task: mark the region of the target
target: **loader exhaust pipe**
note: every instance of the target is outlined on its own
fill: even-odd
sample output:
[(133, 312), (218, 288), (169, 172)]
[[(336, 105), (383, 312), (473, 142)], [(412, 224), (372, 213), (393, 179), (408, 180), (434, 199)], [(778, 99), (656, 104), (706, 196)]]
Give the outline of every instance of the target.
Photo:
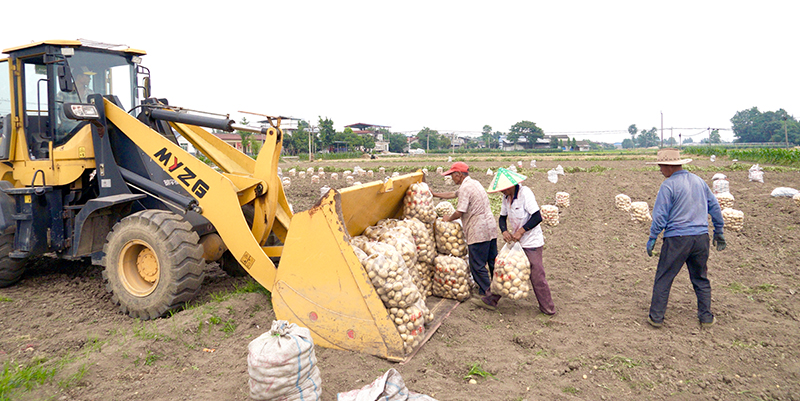
[(153, 108), (145, 111), (145, 113), (149, 115), (153, 119), (198, 126), (215, 129), (227, 132), (233, 132), (235, 121), (227, 118), (218, 118), (185, 113), (180, 113), (167, 109), (157, 109)]

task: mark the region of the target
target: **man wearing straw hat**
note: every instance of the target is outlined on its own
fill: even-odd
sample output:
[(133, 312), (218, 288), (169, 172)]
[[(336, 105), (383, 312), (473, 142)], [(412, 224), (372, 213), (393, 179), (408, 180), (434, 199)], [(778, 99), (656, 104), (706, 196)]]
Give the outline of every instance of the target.
[(489, 292), (495, 259), (497, 255), (497, 239), (494, 216), (491, 211), (489, 199), (480, 182), (469, 177), (469, 166), (463, 162), (455, 162), (448, 171), (442, 173), (443, 177), (450, 175), (459, 188), (456, 192), (432, 193), (435, 197), (446, 199), (459, 198), (455, 213), (448, 216), (443, 216), (443, 221), (453, 221), (461, 218), (469, 255), (469, 264), (472, 276), (479, 288), (479, 294), (484, 295)]
[[(554, 315), (556, 311), (545, 274), (542, 254), (544, 242), (544, 236), (540, 225), (542, 219), (539, 207), (534, 194), (530, 188), (519, 184), (528, 177), (500, 167), (486, 192), (492, 193), (499, 192), (504, 194), (498, 223), (504, 239), (507, 243), (519, 242), (530, 263), (530, 280), (539, 305), (539, 310), (546, 315)], [(489, 309), (495, 309), (502, 295), (490, 293), (478, 300), (473, 301), (480, 306)]]
[(710, 309), (711, 299), (711, 287), (707, 275), (707, 262), (709, 254), (708, 219), (706, 215), (711, 215), (714, 228), (713, 244), (719, 252), (727, 246), (722, 232), (724, 225), (720, 207), (717, 200), (706, 183), (698, 176), (682, 169), (682, 165), (691, 162), (691, 159), (681, 159), (678, 149), (660, 149), (656, 161), (645, 164), (658, 164), (661, 172), (666, 178), (660, 187), (653, 209), (649, 239), (646, 246), (647, 254), (651, 257), (658, 234), (663, 231), (663, 242), (656, 272), (648, 321), (650, 325), (657, 328), (662, 326), (672, 283), (684, 264), (686, 264), (697, 299), (698, 310), (697, 314), (701, 327), (714, 325), (715, 317)]

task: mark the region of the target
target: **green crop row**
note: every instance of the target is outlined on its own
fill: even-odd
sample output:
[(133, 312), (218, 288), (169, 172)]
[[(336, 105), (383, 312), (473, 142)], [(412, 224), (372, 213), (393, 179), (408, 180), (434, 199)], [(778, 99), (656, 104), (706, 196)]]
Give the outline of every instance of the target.
[(800, 166), (800, 150), (796, 149), (772, 148), (729, 149), (722, 147), (684, 147), (683, 152), (687, 154), (692, 154), (702, 156), (709, 156), (713, 155), (720, 156), (726, 156), (730, 159), (737, 159), (741, 161), (747, 161), (765, 164), (774, 164), (788, 166)]

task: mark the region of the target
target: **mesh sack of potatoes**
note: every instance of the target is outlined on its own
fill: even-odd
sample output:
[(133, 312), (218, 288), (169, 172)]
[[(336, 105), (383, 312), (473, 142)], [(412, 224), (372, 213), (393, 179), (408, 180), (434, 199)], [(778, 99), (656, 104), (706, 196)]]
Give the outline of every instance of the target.
[(412, 280), (401, 259), (387, 244), (375, 243), (370, 247), (372, 252), (363, 264), (376, 292), (381, 299), (404, 342), (404, 350), (406, 354), (410, 353), (419, 343), (420, 336), (424, 331), (425, 314), (430, 314), (423, 301), (420, 292)]
[(346, 183), (348, 185), (353, 185), (354, 181), (355, 181), (353, 177), (349, 175), (345, 177)]
[(311, 183), (314, 184), (318, 184), (320, 181), (320, 179), (318, 175), (312, 175), (311, 178)]
[(374, 226), (370, 226), (366, 228), (363, 233), (364, 236), (373, 241), (377, 241), (383, 233), (389, 229), (388, 227), (380, 225), (376, 225)]
[(291, 179), (288, 177), (284, 177), (282, 181), (283, 187), (285, 188), (289, 188), (291, 185)]
[(331, 179), (333, 180), (337, 180), (337, 182), (339, 178), (339, 174), (335, 172), (333, 173), (331, 173)]
[(628, 212), (630, 211), (631, 203), (631, 198), (628, 196), (624, 194), (619, 194), (615, 196), (615, 205), (617, 209), (622, 210)]
[(742, 230), (743, 226), (744, 218), (744, 214), (742, 211), (730, 208), (722, 209), (722, 215), (724, 224), (724, 228), (727, 230), (738, 231)]
[(800, 206), (800, 193), (796, 193), (792, 198), (797, 206)]
[(365, 264), (369, 256), (366, 252), (357, 246), (351, 243), (351, 247), (352, 247), (354, 252), (362, 266)]
[(729, 208), (733, 208), (734, 204), (734, 199), (733, 195), (729, 192), (716, 193), (715, 195), (721, 209)]
[(543, 222), (548, 225), (553, 226), (557, 226), (559, 223), (559, 210), (557, 206), (551, 205), (542, 205), (540, 209)]
[(451, 203), (446, 201), (442, 201), (435, 206), (435, 211), (438, 217), (448, 216), (454, 213), (455, 212), (455, 208), (454, 207)]
[(405, 264), (408, 268), (412, 268), (417, 262), (417, 253), (413, 238), (409, 229), (405, 227), (395, 227), (387, 230), (379, 237), (379, 241), (392, 246), (401, 254)]
[(289, 174), (291, 177), (295, 177), (297, 172), (295, 168), (293, 168), (289, 170)]
[(349, 243), (354, 246), (360, 248), (358, 249), (364, 250), (366, 249), (366, 245), (370, 242), (370, 240), (367, 236), (363, 235), (361, 235), (357, 236), (351, 237)]
[(425, 223), (430, 223), (434, 221), (437, 216), (434, 209), (432, 193), (426, 183), (421, 182), (412, 184), (408, 189), (404, 198), (404, 216), (407, 218), (416, 218)]
[(306, 171), (307, 175), (310, 176), (314, 174), (314, 169), (311, 167), (309, 167)]
[(645, 202), (632, 202), (630, 210), (631, 220), (639, 222), (645, 222), (652, 221), (652, 217), (649, 210), (649, 205)]
[(432, 322), (434, 317), (427, 307), (424, 301), (421, 299), (414, 304), (405, 308), (386, 308), (389, 314), (389, 318), (394, 322), (404, 343), (404, 353), (409, 354), (417, 347), (421, 344), (421, 340), (423, 339), (425, 330), (425, 324)]
[(299, 173), (297, 174), (300, 179), (305, 179), (306, 177), (306, 172), (302, 171), (301, 172), (297, 172)]
[(433, 234), (426, 224), (415, 218), (405, 220), (406, 227), (410, 230), (413, 237), (417, 252), (418, 261), (425, 262), (432, 264), (437, 254), (436, 245)]
[(565, 208), (569, 207), (570, 201), (570, 197), (569, 193), (565, 192), (557, 192), (556, 194), (555, 201), (555, 205), (560, 208)]
[(725, 179), (718, 179), (713, 181), (712, 186), (712, 191), (715, 195), (716, 194), (722, 193), (731, 191), (730, 190), (729, 185), (729, 181)]
[(432, 295), (432, 285), (434, 274), (434, 264), (425, 262), (418, 259), (418, 263), (415, 267), (417, 271), (417, 279), (419, 282), (417, 286), (421, 293), (425, 297)]
[(433, 296), (444, 298), (455, 299), (459, 301), (464, 301), (470, 297), (469, 267), (466, 261), (462, 258), (446, 255), (440, 255), (435, 258), (434, 264), (433, 279), (431, 291)]
[(464, 233), (461, 224), (454, 222), (446, 222), (439, 218), (434, 222), (435, 232), (435, 240), (438, 254), (457, 256), (455, 257), (463, 257), (467, 255), (467, 246)]
[(444, 177), (444, 181), (446, 185), (454, 185), (454, 182), (451, 176), (449, 175)]
[(493, 294), (501, 295), (515, 300), (523, 298), (527, 298), (530, 290), (530, 263), (519, 242), (515, 242), (511, 247), (508, 243), (503, 246), (496, 259), (494, 273), (490, 288)]

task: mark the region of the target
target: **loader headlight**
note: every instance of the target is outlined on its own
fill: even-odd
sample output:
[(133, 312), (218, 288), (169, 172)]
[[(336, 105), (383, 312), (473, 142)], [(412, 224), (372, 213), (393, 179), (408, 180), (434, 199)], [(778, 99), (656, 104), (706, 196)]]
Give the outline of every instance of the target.
[(96, 120), (100, 117), (97, 109), (93, 104), (67, 103), (64, 106), (64, 111), (66, 116), (70, 119), (78, 120), (83, 121)]

